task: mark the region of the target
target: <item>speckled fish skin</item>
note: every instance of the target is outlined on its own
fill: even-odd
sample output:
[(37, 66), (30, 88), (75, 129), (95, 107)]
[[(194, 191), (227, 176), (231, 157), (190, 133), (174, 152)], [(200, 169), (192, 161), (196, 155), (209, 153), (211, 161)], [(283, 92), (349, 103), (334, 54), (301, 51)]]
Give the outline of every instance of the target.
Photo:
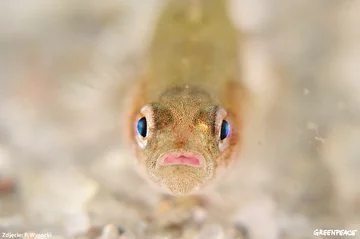
[[(222, 0), (184, 0), (180, 1), (170, 1), (165, 5), (157, 23), (149, 50), (145, 70), (140, 79), (133, 94), (129, 125), (129, 137), (135, 148), (138, 168), (143, 176), (159, 188), (168, 193), (178, 195), (185, 195), (195, 193), (211, 184), (237, 157), (240, 148), (242, 122), (240, 110), (243, 93), (239, 80), (238, 44), (237, 33), (229, 20), (227, 2)], [(194, 167), (186, 165), (160, 165), (159, 159), (168, 153), (201, 155), (204, 161), (201, 167)], [(146, 138), (146, 146), (140, 147), (136, 139), (137, 135), (136, 126), (138, 120), (145, 116), (149, 123), (149, 132)], [(223, 142), (219, 139), (220, 127), (223, 119), (230, 123), (231, 133)], [(145, 106), (146, 112), (141, 111)]]

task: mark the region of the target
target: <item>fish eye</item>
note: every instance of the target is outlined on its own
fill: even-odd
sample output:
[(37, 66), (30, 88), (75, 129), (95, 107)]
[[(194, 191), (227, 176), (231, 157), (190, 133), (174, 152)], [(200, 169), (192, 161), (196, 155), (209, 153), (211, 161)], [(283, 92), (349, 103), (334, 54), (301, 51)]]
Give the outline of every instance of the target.
[(230, 127), (229, 123), (225, 120), (223, 120), (221, 125), (220, 132), (220, 140), (223, 140), (229, 136), (230, 132)]
[(137, 126), (137, 130), (140, 135), (145, 138), (147, 135), (147, 122), (146, 117), (142, 117), (142, 118), (138, 120)]
[(225, 150), (230, 146), (230, 142), (229, 137), (231, 134), (231, 128), (230, 123), (226, 120), (228, 115), (225, 109), (219, 106), (216, 113), (216, 130), (218, 139), (218, 143), (219, 149), (221, 152)]
[(140, 109), (139, 113), (134, 121), (134, 123), (133, 127), (135, 139), (137, 144), (140, 148), (145, 149), (147, 145), (149, 138), (151, 138), (152, 132), (152, 128), (154, 124), (153, 119), (153, 110), (151, 106), (152, 105), (145, 105)]

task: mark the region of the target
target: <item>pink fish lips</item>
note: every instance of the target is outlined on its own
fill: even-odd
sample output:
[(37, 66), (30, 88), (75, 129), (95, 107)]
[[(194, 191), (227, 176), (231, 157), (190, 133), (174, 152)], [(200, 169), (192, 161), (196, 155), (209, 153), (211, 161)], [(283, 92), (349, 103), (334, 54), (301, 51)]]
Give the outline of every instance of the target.
[(159, 162), (161, 166), (176, 165), (184, 165), (196, 167), (200, 167), (204, 166), (205, 161), (203, 157), (200, 155), (195, 153), (189, 152), (175, 152), (171, 153), (167, 153), (161, 157)]
[(193, 166), (200, 166), (200, 161), (198, 158), (191, 156), (193, 157), (187, 157), (182, 155), (178, 157), (174, 156), (167, 156), (162, 163), (162, 165), (183, 164)]

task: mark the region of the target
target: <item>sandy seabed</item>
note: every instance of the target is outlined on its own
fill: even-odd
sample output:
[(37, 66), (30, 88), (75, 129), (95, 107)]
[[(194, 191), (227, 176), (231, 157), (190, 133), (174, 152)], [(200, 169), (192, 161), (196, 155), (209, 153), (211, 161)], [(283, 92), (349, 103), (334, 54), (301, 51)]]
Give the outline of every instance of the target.
[[(245, 139), (242, 154), (235, 166), (219, 183), (204, 193), (206, 204), (189, 201), (185, 206), (162, 196), (141, 179), (133, 168), (133, 157), (122, 137), (124, 116), (121, 112), (127, 107), (126, 94), (133, 83), (133, 77), (138, 71), (150, 40), (156, 19), (164, 2), (159, 0), (117, 1), (54, 1), (40, 0), (26, 1), (15, 0), (0, 2), (0, 231), (5, 238), (32, 238), (36, 234), (42, 234), (43, 238), (149, 238), (153, 239), (178, 238), (217, 239), (326, 238), (313, 232), (317, 229), (360, 230), (360, 30), (360, 1), (339, 1), (296, 1), (232, 0), (229, 12), (236, 27), (246, 35), (242, 48), (242, 80), (255, 96), (256, 102), (252, 109), (244, 131)], [(353, 238), (360, 238), (358, 231)]]

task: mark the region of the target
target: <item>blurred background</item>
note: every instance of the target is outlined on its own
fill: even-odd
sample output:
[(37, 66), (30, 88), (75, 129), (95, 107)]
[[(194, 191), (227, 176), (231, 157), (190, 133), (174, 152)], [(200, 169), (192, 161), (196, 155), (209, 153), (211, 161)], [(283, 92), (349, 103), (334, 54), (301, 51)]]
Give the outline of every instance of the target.
[[(164, 0), (72, 1), (22, 0), (5, 0), (0, 2), (0, 232), (21, 232), (52, 233), (52, 238), (187, 238), (210, 239), (240, 238), (255, 239), (278, 238), (322, 238), (313, 235), (314, 229), (360, 229), (360, 1), (352, 0), (335, 1), (229, 0), (229, 14), (236, 28), (244, 34), (242, 49), (242, 80), (253, 94), (255, 101), (248, 116), (242, 155), (235, 167), (219, 183), (204, 193), (208, 206), (191, 204), (184, 207), (161, 201), (162, 197), (137, 175), (132, 165), (132, 155), (121, 134), (125, 129), (122, 123), (126, 116), (123, 110), (127, 108), (126, 94), (134, 83), (134, 76), (138, 73)], [(354, 237), (360, 238), (360, 232)]]

